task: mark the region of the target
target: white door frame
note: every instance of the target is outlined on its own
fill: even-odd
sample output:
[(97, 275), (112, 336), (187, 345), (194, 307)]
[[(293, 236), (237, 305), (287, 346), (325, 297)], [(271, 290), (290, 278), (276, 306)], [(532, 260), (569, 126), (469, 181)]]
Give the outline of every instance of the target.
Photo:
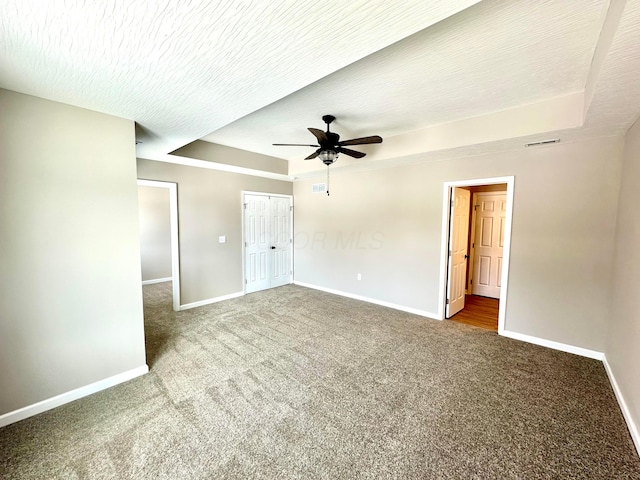
[(173, 307), (173, 311), (180, 311), (180, 297), (179, 246), (178, 221), (177, 184), (173, 182), (155, 181), (151, 180), (137, 179), (138, 186), (154, 187), (159, 188), (167, 188), (169, 191), (169, 203), (170, 225), (172, 273)]
[(283, 194), (278, 194), (265, 192), (249, 191), (241, 191), (241, 218), (242, 240), (242, 261), (243, 283), (243, 293), (246, 294), (246, 287), (247, 283), (246, 272), (246, 262), (245, 255), (246, 257), (245, 236), (245, 210), (244, 206), (246, 202), (245, 197), (247, 195), (256, 195), (261, 196), (286, 198), (290, 199), (292, 208), (291, 207), (290, 213), (291, 243), (290, 241), (289, 251), (291, 262), (291, 283), (293, 283), (294, 273), (293, 244), (293, 238), (294, 226), (293, 222), (294, 218), (293, 213), (294, 199), (293, 195)]
[(515, 177), (511, 176), (498, 177), (474, 179), (445, 182), (443, 188), (443, 206), (441, 244), (441, 252), (439, 294), (438, 319), (445, 320), (447, 288), (447, 274), (450, 215), (450, 206), (452, 187), (466, 187), (496, 184), (507, 184), (504, 249), (503, 253), (502, 282), (501, 293), (499, 302), (498, 333), (502, 335), (505, 330), (506, 310), (508, 290), (508, 282), (513, 206), (514, 187)]

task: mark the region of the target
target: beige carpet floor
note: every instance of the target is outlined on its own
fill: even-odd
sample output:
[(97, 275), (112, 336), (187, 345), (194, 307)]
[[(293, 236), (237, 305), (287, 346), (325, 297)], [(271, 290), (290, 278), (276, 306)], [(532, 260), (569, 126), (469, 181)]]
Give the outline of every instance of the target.
[(448, 321), (440, 322), (292, 285), (178, 313), (171, 311), (171, 291), (169, 283), (145, 286), (145, 323), (150, 374), (0, 429), (0, 477), (4, 479), (291, 479), (640, 479), (640, 463), (601, 362), (514, 341), (485, 330)]

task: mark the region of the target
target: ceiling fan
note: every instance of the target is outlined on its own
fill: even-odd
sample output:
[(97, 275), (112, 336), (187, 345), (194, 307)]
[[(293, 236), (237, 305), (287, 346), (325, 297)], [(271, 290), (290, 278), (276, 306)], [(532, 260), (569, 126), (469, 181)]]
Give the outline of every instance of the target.
[[(337, 161), (338, 154), (341, 153), (356, 158), (362, 158), (367, 154), (362, 152), (343, 147), (347, 146), (382, 143), (382, 137), (376, 135), (374, 136), (362, 137), (348, 140), (340, 141), (340, 136), (336, 133), (330, 131), (330, 124), (337, 118), (331, 115), (323, 115), (322, 120), (326, 123), (327, 127), (326, 132), (316, 128), (308, 128), (309, 131), (316, 137), (318, 144), (314, 145), (302, 144), (289, 144), (275, 143), (274, 146), (307, 146), (316, 148), (318, 149), (304, 160), (310, 160), (318, 157), (328, 167)], [(327, 195), (329, 195), (328, 182), (329, 184), (329, 172), (327, 167)]]

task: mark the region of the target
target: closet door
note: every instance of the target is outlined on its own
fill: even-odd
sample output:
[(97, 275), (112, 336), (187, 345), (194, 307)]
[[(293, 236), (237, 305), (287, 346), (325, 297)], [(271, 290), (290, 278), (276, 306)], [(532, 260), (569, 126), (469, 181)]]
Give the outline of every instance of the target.
[(245, 293), (249, 293), (292, 283), (292, 197), (254, 194), (243, 194), (244, 209), (245, 271)]

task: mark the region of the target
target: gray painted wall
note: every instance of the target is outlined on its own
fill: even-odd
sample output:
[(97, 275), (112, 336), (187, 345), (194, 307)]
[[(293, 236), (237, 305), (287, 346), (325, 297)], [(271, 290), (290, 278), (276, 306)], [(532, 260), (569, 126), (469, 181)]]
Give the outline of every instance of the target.
[(640, 428), (640, 297), (639, 293), (640, 279), (640, 210), (638, 206), (637, 184), (640, 177), (640, 120), (626, 133), (617, 225), (616, 250), (612, 288), (612, 305), (611, 312), (608, 316), (609, 326), (609, 333), (605, 355), (628, 407), (636, 428)]
[[(243, 263), (241, 190), (283, 194), (292, 194), (292, 183), (264, 178), (138, 159), (138, 176), (145, 179), (176, 182), (178, 186), (178, 209), (180, 256), (181, 304), (187, 304), (202, 301), (243, 291)], [(217, 243), (220, 235), (226, 235), (227, 242), (223, 244)]]
[(134, 126), (131, 121), (0, 89), (0, 335), (0, 415), (145, 365), (145, 359), (140, 268)]
[[(636, 207), (635, 181), (640, 175), (640, 123), (636, 123), (624, 139), (610, 138), (360, 173), (333, 172), (331, 197), (311, 193), (312, 180), (290, 183), (149, 161), (138, 160), (139, 177), (178, 182), (184, 304), (242, 291), (241, 190), (290, 194), (295, 190), (296, 280), (436, 312), (442, 214), (442, 183), (447, 181), (508, 175), (516, 175), (512, 252), (506, 329), (595, 350), (604, 351), (637, 426), (640, 415), (640, 384), (635, 370), (640, 361), (640, 305), (636, 290), (640, 280), (637, 240), (640, 236), (640, 216)], [(0, 415), (144, 365), (145, 360), (141, 297), (134, 125), (129, 121), (0, 89)], [(218, 235), (227, 235), (227, 244), (217, 244)]]
[(143, 281), (172, 277), (171, 248), (170, 210), (169, 197), (169, 189), (165, 188), (144, 186), (138, 186), (138, 201), (140, 224), (141, 269)]
[[(294, 183), (295, 209), (295, 277), (297, 281), (436, 313), (438, 309), (438, 291), (440, 271), (443, 183), (449, 181), (515, 175), (513, 228), (506, 322), (507, 330), (602, 352), (605, 347), (617, 204), (620, 176), (622, 139), (618, 137), (539, 147), (507, 152), (356, 173), (333, 171), (330, 197), (311, 193), (311, 185), (319, 178)], [(362, 281), (356, 281), (356, 273), (362, 273)]]

